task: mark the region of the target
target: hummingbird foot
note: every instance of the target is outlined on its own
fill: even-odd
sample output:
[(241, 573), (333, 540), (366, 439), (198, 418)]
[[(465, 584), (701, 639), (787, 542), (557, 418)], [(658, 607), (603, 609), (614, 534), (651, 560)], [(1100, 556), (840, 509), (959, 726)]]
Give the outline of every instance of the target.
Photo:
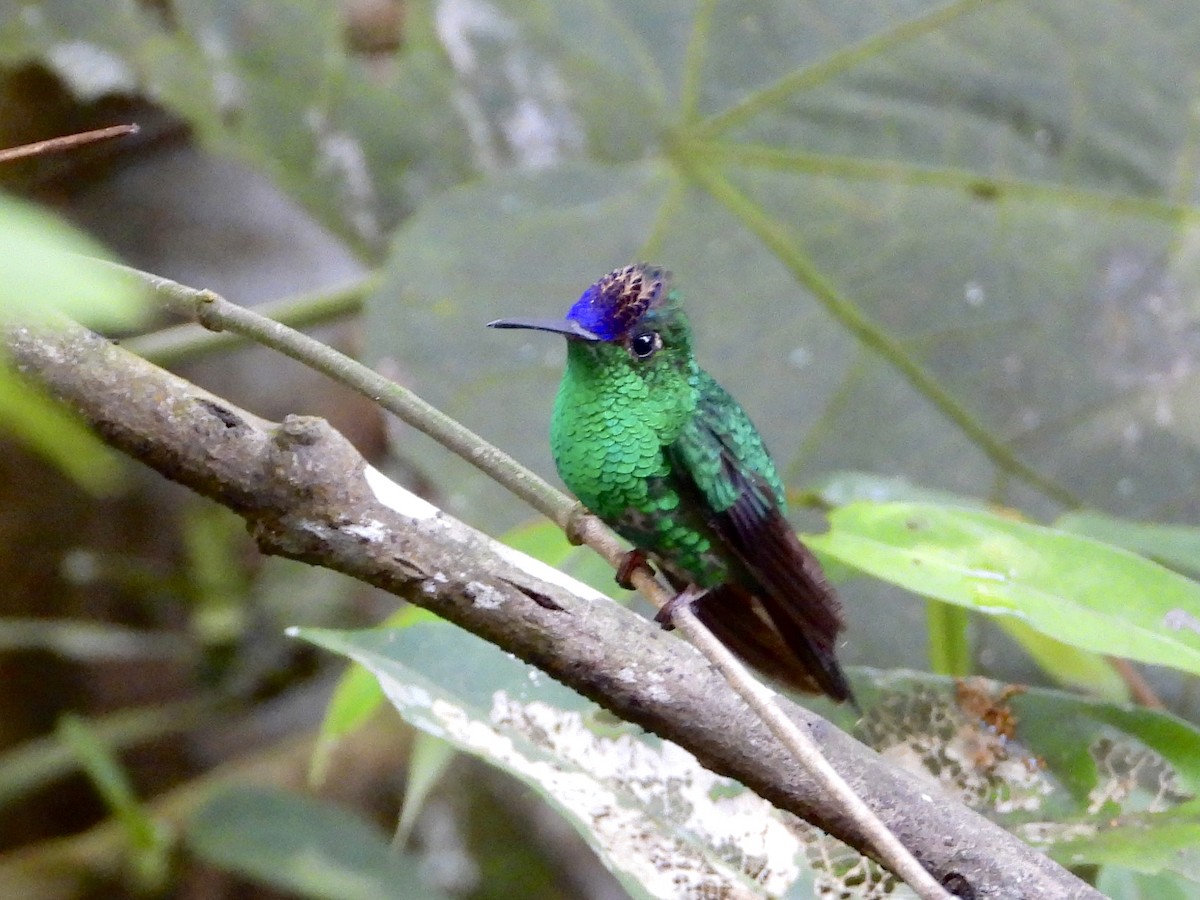
[(644, 551), (635, 548), (626, 553), (616, 571), (615, 581), (621, 588), (632, 591), (636, 589), (632, 581), (633, 572), (640, 567), (646, 566), (649, 570), (648, 556)]
[(673, 630), (675, 626), (673, 622), (674, 616), (680, 609), (685, 607), (690, 608), (693, 604), (704, 596), (709, 591), (693, 584), (689, 584), (669, 601), (656, 613), (654, 620), (661, 625), (664, 630)]

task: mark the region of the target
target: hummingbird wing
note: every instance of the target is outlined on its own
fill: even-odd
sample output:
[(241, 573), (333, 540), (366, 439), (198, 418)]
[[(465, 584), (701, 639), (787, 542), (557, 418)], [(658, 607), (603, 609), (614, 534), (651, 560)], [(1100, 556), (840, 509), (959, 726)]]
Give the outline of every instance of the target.
[[(783, 512), (782, 488), (770, 456), (753, 424), (737, 402), (708, 375), (701, 373), (698, 409), (674, 444), (667, 448), (679, 475), (704, 506), (708, 523), (746, 576), (732, 595), (748, 595), (758, 602), (781, 642), (802, 665), (811, 680), (837, 701), (849, 698), (852, 692), (835, 656), (836, 639), (843, 627), (840, 604), (813, 554), (799, 541)], [(728, 590), (718, 589), (709, 601), (709, 618), (735, 616)]]

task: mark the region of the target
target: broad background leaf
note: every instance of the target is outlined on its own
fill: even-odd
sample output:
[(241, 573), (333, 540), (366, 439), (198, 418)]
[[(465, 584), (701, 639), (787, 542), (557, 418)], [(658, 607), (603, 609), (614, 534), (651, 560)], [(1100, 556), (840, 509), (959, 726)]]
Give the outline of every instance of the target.
[[(678, 897), (683, 881), (699, 890), (703, 885), (737, 887), (737, 896), (758, 896), (738, 866), (764, 860), (769, 847), (800, 848), (778, 820), (762, 820), (769, 807), (734, 784), (698, 768), (687, 753), (601, 713), (594, 705), (540, 673), (470, 635), (445, 624), (421, 623), (400, 631), (334, 632), (300, 628), (296, 634), (325, 648), (344, 654), (374, 672), (391, 702), (408, 721), (467, 752), (480, 756), (514, 774), (556, 806), (600, 854), (633, 897)], [(776, 894), (797, 879), (798, 863), (787, 853), (758, 875)], [(668, 851), (673, 861), (669, 876), (658, 870), (652, 858)]]
[[(1049, 521), (1071, 500), (1134, 519), (1194, 520), (1200, 462), (1195, 374), (1197, 349), (1195, 121), (1187, 86), (1200, 77), (1200, 11), (1178, 0), (1103, 2), (1084, 15), (1071, 3), (754, 4), (613, 2), (443, 4), (437, 18), (481, 159), (496, 171), (424, 205), (397, 234), (383, 287), (368, 304), (368, 356), (541, 473), (553, 472), (545, 434), (565, 349), (554, 335), (487, 332), (483, 323), (503, 315), (559, 315), (600, 274), (632, 259), (647, 258), (673, 269), (693, 318), (701, 362), (742, 401), (762, 430), (793, 490), (848, 469), (871, 471), (932, 490), (979, 497)], [(847, 658), (882, 665), (924, 663), (923, 606), (877, 584), (854, 582), (843, 590), (850, 623)], [(404, 441), (404, 453), (444, 486), (447, 507), (476, 524), (502, 531), (519, 515), (500, 493), (439, 450)], [(994, 628), (978, 628), (976, 651), (1003, 678), (1034, 678)], [(527, 85), (514, 72), (538, 73)]]
[[(729, 866), (729, 860), (751, 860), (768, 891), (811, 897), (814, 876), (799, 849), (806, 846), (811, 860), (819, 836), (804, 830), (789, 842), (781, 833), (762, 846), (764, 821), (774, 828), (775, 816), (735, 784), (700, 774), (687, 754), (629, 726), (615, 725), (590, 703), (532, 669), (458, 629), (439, 623), (419, 623), (403, 630), (346, 632), (300, 629), (297, 635), (353, 659), (375, 673), (393, 705), (412, 723), (517, 775), (561, 809), (637, 896), (657, 896), (654, 879), (629, 880), (647, 864), (641, 857), (662, 840), (673, 846), (679, 865), (698, 877), (707, 865)], [(1001, 686), (978, 678), (957, 687), (952, 680), (914, 673), (857, 670), (852, 674), (866, 714), (860, 724), (843, 723), (894, 763), (920, 766), (944, 789), (1066, 861), (1130, 865), (1129, 840), (1157, 842), (1160, 849), (1137, 864), (1139, 869), (1189, 880), (1197, 876), (1178, 855), (1200, 824), (1200, 731), (1163, 713), (1037, 689), (1006, 699)], [(611, 824), (620, 821), (644, 835), (631, 846)], [(738, 830), (741, 815), (756, 826), (745, 833)], [(843, 852), (821, 844), (829, 859)], [(842, 713), (817, 700), (823, 712)]]
[(0, 62), (14, 67), (30, 63), (46, 64), (80, 99), (140, 91), (188, 123), (204, 144), (267, 172), (312, 212), (364, 252), (378, 252), (387, 231), (423, 196), (465, 178), (470, 170), (466, 137), (460, 123), (444, 112), (454, 107), (446, 58), (436, 39), (427, 4), (406, 4), (405, 48), (394, 66), (369, 68), (367, 62), (346, 53), (337, 7), (314, 0), (185, 0), (173, 4), (169, 23), (155, 8), (135, 3), (79, 4), (69, 0), (49, 0), (33, 5), (0, 1)]
[(414, 900), (440, 900), (447, 895), (425, 884), (418, 873), (416, 860), (391, 851), (383, 834), (352, 814), (315, 799), (280, 790), (242, 786), (217, 793), (191, 817), (187, 833), (188, 848), (209, 863), (313, 900), (389, 900), (400, 896)]

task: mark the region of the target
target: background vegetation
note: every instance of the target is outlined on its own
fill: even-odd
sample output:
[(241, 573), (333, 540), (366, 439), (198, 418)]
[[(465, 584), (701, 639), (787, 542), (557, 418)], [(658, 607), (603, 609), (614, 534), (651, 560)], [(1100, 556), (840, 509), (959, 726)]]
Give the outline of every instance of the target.
[[(806, 532), (839, 581), (850, 619), (846, 652), (869, 710), (858, 734), (897, 759), (936, 768), (944, 784), (1118, 897), (1189, 897), (1196, 881), (1200, 625), (1197, 383), (1200, 12), (1184, 2), (737, 3), (317, 2), (9, 3), (0, 5), (0, 146), (121, 120), (143, 124), (139, 138), (84, 154), (4, 167), (8, 189), (56, 208), (130, 263), (306, 324), (407, 384), (543, 474), (552, 472), (543, 432), (564, 352), (556, 340), (489, 333), (481, 324), (500, 315), (557, 313), (609, 267), (646, 257), (674, 270), (696, 324), (702, 361), (752, 411), (782, 466)], [(237, 519), (119, 461), (9, 381), (0, 400), (15, 443), (3, 456), (0, 580), (0, 883), (33, 898), (137, 891), (242, 897), (243, 878), (304, 896), (595, 896), (662, 891), (576, 816), (536, 769), (445, 730), (436, 742), (382, 715), (359, 727), (380, 696), (361, 671), (342, 684), (315, 750), (321, 800), (302, 790), (339, 658), (284, 635), (284, 628), (353, 629), (393, 614), (394, 601), (327, 573), (256, 556)], [(462, 463), (411, 431), (389, 431), (372, 407), (265, 353), (214, 348), (193, 333), (147, 327), (129, 344), (261, 415), (325, 414), (367, 454), (451, 513), (609, 588), (609, 576)], [(384, 651), (371, 633), (305, 632), (392, 679), (391, 699), (417, 726), (434, 727), (394, 684), (422, 684), (483, 722), (493, 684), (528, 682), (522, 702), (583, 716), (598, 746), (581, 754), (535, 741), (521, 757), (548, 755), (645, 813), (662, 798), (620, 786), (599, 760), (615, 734), (654, 749), (487, 647), (444, 626), (403, 618), (404, 633)], [(864, 896), (893, 889), (811, 833), (742, 887), (800, 897), (838, 879)], [(4, 206), (5, 305), (29, 307), (80, 296), (79, 282), (51, 282), (34, 249), (59, 240), (24, 207)], [(754, 857), (743, 845), (665, 813), (654, 828), (688, 835), (699, 858)], [(599, 851), (616, 882), (558, 817), (508, 778), (450, 751), (466, 747), (545, 792)], [(131, 320), (97, 288), (73, 309), (108, 330)], [(972, 674), (1041, 686), (1017, 698), (939, 677)], [(399, 854), (386, 850), (402, 797)]]

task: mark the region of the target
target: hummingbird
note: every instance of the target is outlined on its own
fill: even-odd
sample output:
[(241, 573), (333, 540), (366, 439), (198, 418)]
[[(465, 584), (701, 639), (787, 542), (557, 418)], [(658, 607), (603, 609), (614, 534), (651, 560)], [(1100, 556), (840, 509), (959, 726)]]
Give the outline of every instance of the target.
[(680, 603), (690, 603), (697, 617), (740, 658), (785, 687), (854, 703), (851, 687), (836, 658), (835, 644), (844, 626), (839, 602), (814, 555), (802, 544), (787, 521), (784, 488), (763, 439), (742, 407), (695, 360), (691, 327), (668, 271), (644, 263), (617, 268), (587, 288), (562, 320), (516, 318), (493, 321), (488, 327), (553, 332), (567, 337), (567, 361), (550, 422), (551, 449), (560, 478), (583, 505), (633, 545), (617, 578), (626, 589), (632, 568), (650, 557), (678, 593), (657, 617), (666, 628)]

